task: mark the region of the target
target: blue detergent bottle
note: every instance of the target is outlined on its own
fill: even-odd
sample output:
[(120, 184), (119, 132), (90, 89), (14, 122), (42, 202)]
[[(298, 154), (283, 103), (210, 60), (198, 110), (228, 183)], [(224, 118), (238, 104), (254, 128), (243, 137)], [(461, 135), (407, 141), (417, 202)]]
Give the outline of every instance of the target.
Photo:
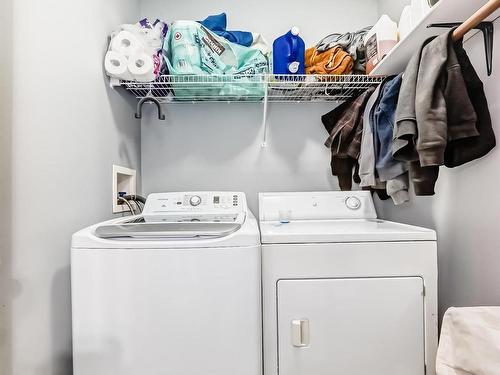
[(282, 36), (277, 38), (273, 43), (273, 74), (295, 74), (297, 75), (305, 73), (305, 44), (303, 40), (299, 35), (300, 31), (298, 27), (294, 26), (289, 32)]

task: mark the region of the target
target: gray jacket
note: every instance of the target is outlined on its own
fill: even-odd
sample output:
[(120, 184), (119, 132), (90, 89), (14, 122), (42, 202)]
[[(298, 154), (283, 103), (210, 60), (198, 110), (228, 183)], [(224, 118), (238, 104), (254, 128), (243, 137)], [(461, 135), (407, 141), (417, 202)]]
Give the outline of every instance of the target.
[[(418, 154), (415, 147), (418, 133), (417, 128), (415, 105), (417, 79), (421, 55), (421, 49), (413, 55), (408, 64), (402, 78), (395, 118), (395, 125), (393, 135), (392, 152), (395, 159), (408, 162), (418, 160)], [(429, 40), (424, 43), (428, 43)]]
[(460, 66), (451, 39), (453, 29), (450, 32), (439, 36), (429, 43), (423, 48), (417, 80), (415, 104), (418, 133), (416, 149), (419, 155), (420, 163), (422, 167), (443, 165), (445, 149), (449, 140), (456, 140), (479, 135), (476, 126), (477, 117), (470, 99), (467, 90)]
[(394, 128), (392, 150), (394, 158), (398, 160), (412, 162), (412, 168), (420, 167), (418, 173), (412, 173), (412, 178), (417, 195), (434, 195), (434, 187), (438, 174), (435, 167), (444, 164), (444, 152), (448, 141), (458, 139), (477, 136), (475, 111), (469, 98), (464, 80), (451, 39), (452, 29), (447, 33), (426, 41), (422, 49), (413, 56), (406, 68), (401, 87), (396, 112), (396, 124)]

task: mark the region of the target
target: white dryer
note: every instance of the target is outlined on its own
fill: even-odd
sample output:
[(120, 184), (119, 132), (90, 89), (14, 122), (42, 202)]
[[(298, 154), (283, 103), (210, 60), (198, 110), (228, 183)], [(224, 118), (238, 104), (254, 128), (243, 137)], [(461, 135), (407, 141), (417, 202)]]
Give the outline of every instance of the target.
[(151, 194), (148, 198), (142, 215), (120, 218), (86, 228), (73, 236), (71, 254), (73, 357), (75, 375), (235, 375), (260, 375), (262, 371), (261, 320), (261, 256), (258, 223), (249, 210), (243, 193), (216, 192)]
[(263, 267), (264, 375), (420, 375), (433, 374), (437, 342), (437, 256), (436, 233), (431, 230), (377, 219), (370, 192), (315, 192), (311, 193), (263, 193), (259, 196)]

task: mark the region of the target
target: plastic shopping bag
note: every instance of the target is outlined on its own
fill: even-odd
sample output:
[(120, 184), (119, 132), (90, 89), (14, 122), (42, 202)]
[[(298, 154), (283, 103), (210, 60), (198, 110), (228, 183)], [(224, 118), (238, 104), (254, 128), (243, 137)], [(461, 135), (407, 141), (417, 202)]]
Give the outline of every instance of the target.
[[(176, 21), (169, 29), (164, 43), (163, 54), (170, 74), (185, 77), (186, 85), (182, 85), (183, 77), (177, 77), (176, 83), (173, 88), (177, 99), (192, 97), (211, 99), (215, 99), (219, 96), (230, 97), (234, 99), (245, 97), (263, 97), (265, 87), (255, 79), (256, 75), (268, 73), (268, 63), (266, 58), (259, 50), (232, 43), (223, 38), (216, 35), (195, 21)], [(193, 75), (208, 75), (212, 77), (206, 77), (206, 84), (194, 86), (190, 84)]]

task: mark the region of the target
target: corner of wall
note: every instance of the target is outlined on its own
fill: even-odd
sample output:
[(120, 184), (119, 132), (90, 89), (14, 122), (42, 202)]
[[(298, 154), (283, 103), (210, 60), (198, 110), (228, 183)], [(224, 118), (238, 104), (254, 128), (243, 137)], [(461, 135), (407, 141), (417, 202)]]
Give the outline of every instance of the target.
[(11, 146), (12, 122), (12, 57), (13, 37), (12, 33), (13, 27), (13, 0), (1, 0), (0, 5), (0, 49), (2, 53), (2, 60), (0, 66), (0, 194), (2, 198), (2, 208), (0, 212), (0, 373), (7, 375), (12, 374), (11, 351), (12, 332), (11, 319), (11, 305), (8, 300), (12, 294), (11, 267), (11, 247), (12, 243), (11, 232), (11, 165), (12, 161)]

